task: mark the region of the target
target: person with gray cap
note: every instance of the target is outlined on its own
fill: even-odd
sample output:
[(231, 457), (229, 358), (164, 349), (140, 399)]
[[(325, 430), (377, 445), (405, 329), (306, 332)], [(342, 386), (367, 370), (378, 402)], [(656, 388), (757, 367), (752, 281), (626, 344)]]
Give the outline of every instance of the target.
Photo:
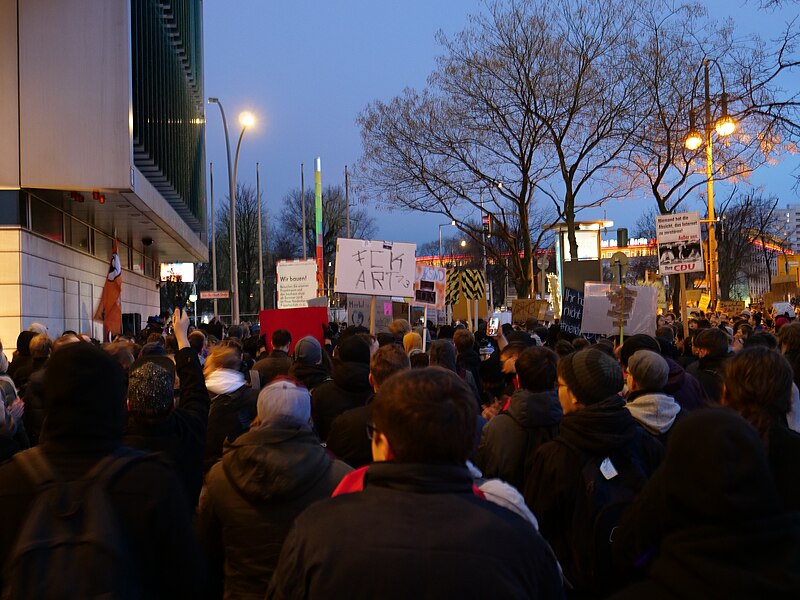
[(558, 436), (537, 450), (524, 492), (526, 502), (539, 520), (540, 530), (555, 552), (567, 578), (578, 593), (607, 594), (623, 582), (610, 563), (610, 537), (623, 512), (658, 465), (663, 455), (663, 446), (639, 425), (627, 409), (620, 394), (624, 383), (621, 367), (616, 360), (604, 352), (589, 348), (562, 357), (557, 366), (558, 397), (564, 413)]
[[(127, 445), (151, 452), (163, 452), (174, 464), (178, 475), (184, 487), (191, 511), (196, 506), (203, 479), (203, 458), (207, 434), (210, 399), (196, 351), (190, 346), (188, 333), (189, 317), (187, 312), (176, 308), (172, 322), (179, 349), (173, 360), (165, 356), (145, 355), (134, 362), (129, 371), (127, 404), (129, 413), (129, 419), (124, 439)], [(176, 403), (175, 388), (176, 374), (180, 382), (180, 403)]]
[(312, 336), (305, 336), (296, 342), (293, 354), (294, 361), (289, 370), (289, 376), (300, 381), (311, 391), (317, 386), (330, 378), (330, 372), (327, 366), (327, 362), (323, 360), (323, 350), (319, 341)]
[(212, 568), (212, 597), (221, 597), (224, 581), (224, 598), (263, 599), (284, 541), (296, 516), (313, 502), (328, 497), (351, 468), (344, 463), (330, 458), (311, 427), (311, 406), (309, 391), (296, 380), (280, 377), (260, 391), (257, 404), (257, 416), (251, 430), (225, 446), (223, 457), (208, 473), (198, 508), (198, 530)]
[(668, 434), (681, 415), (681, 408), (674, 398), (663, 391), (669, 376), (669, 366), (662, 356), (650, 350), (639, 350), (628, 359), (627, 382), (628, 391), (626, 407), (636, 420), (649, 433), (657, 438), (662, 444), (666, 445)]

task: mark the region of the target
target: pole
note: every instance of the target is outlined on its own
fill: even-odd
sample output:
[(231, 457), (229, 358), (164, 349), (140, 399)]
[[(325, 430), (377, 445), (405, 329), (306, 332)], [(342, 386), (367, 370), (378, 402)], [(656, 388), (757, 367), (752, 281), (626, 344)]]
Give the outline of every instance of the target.
[(375, 296), (371, 296), (370, 309), (370, 334), (373, 335), (375, 334)]
[(301, 162), (301, 188), (302, 232), (303, 260), (307, 259), (307, 245), (306, 222), (306, 210), (304, 190), (304, 166)]
[[(225, 113), (221, 102), (216, 98), (209, 98), (209, 103), (215, 103), (220, 110), (225, 134), (228, 166), (230, 213), (230, 239), (231, 245), (230, 258), (231, 284), (230, 294), (231, 296), (232, 324), (238, 324), (239, 320), (238, 293), (237, 263), (236, 246), (236, 230), (235, 215), (236, 193), (235, 173), (232, 165), (229, 133)], [(238, 145), (237, 147), (237, 159), (238, 157)], [(241, 144), (241, 135), (239, 141)]]
[(681, 316), (684, 338), (684, 345), (689, 336), (688, 321), (686, 311), (687, 300), (686, 295), (685, 273), (679, 273), (680, 287), (680, 294)]
[(344, 173), (345, 179), (345, 193), (346, 215), (346, 232), (347, 238), (351, 238), (350, 218), (349, 211), (349, 185), (348, 168), (346, 164)]
[(259, 310), (264, 311), (264, 285), (263, 254), (262, 231), (262, 203), (260, 185), (260, 177), (259, 162), (256, 162), (256, 169), (257, 196), (258, 208), (258, 216), (257, 220), (258, 232), (258, 246), (259, 250), (258, 259), (259, 295)]
[[(213, 291), (217, 292), (217, 272), (216, 249), (215, 222), (215, 218), (216, 214), (215, 210), (214, 191), (213, 166), (213, 161), (210, 164), (210, 182), (211, 204), (211, 226), (212, 248), (212, 283)], [(215, 296), (213, 303), (214, 318), (218, 319), (218, 301)]]
[(425, 305), (424, 310), (424, 315), (423, 320), (424, 322), (422, 338), (422, 349), (423, 353), (427, 351), (427, 331), (428, 311), (428, 307), (429, 306)]
[(440, 223), (439, 228), (439, 265), (441, 268), (443, 263), (442, 250), (442, 226)]
[(318, 294), (319, 296), (321, 291), (324, 292), (324, 258), (323, 254), (322, 203), (321, 160), (318, 156), (315, 161), (315, 171), (314, 175), (315, 183), (315, 225), (316, 247)]
[(718, 260), (715, 230), (714, 185), (713, 176), (713, 161), (712, 138), (709, 74), (709, 60), (705, 59), (703, 63), (704, 67), (705, 105), (706, 166), (708, 206), (708, 218), (709, 262), (708, 284), (712, 309), (716, 308), (717, 294), (717, 264)]

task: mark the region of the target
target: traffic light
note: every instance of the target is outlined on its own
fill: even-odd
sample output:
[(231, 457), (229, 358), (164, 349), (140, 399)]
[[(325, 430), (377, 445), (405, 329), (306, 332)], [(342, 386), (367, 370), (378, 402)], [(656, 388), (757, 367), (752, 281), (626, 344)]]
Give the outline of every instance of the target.
[(491, 228), (491, 215), (485, 215), (482, 217), (483, 227), (483, 231), (486, 236), (491, 237), (492, 233)]

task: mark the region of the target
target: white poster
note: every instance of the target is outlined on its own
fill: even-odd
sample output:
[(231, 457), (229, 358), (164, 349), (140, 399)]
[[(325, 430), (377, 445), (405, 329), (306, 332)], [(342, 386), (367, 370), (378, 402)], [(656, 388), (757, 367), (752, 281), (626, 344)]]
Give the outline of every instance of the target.
[(621, 322), (624, 335), (643, 334), (655, 336), (657, 304), (657, 289), (653, 287), (629, 286), (624, 287), (603, 283), (590, 283), (585, 283), (581, 332), (608, 335), (618, 335)]
[(340, 238), (337, 241), (337, 255), (334, 288), (336, 293), (350, 293), (366, 295), (412, 297), (416, 268), (415, 258), (416, 244), (381, 241), (359, 240)]
[[(373, 297), (364, 295), (347, 294), (347, 322), (348, 326), (361, 326), (366, 328), (370, 328), (370, 312)], [(392, 297), (375, 297), (375, 332), (388, 331), (388, 326), (393, 319), (392, 314)]]
[(659, 260), (659, 268), (662, 275), (696, 272), (704, 271), (703, 251), (699, 217), (699, 213), (695, 212), (656, 216), (656, 226)]
[(308, 306), (307, 301), (317, 296), (317, 267), (315, 259), (278, 261), (276, 265), (277, 275), (277, 283), (278, 309), (303, 308)]

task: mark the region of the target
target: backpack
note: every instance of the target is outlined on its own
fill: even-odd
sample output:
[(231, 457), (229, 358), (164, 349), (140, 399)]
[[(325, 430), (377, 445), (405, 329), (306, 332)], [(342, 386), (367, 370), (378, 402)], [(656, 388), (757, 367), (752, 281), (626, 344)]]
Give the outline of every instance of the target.
[(612, 544), (615, 531), (625, 511), (633, 502), (647, 481), (646, 472), (637, 457), (624, 449), (604, 455), (592, 455), (570, 446), (581, 455), (581, 476), (582, 492), (576, 496), (573, 512), (570, 532), (572, 555), (572, 567), (567, 575), (573, 586), (580, 591), (589, 589), (601, 592), (611, 591), (622, 583), (622, 574), (617, 571), (612, 560)]
[(66, 482), (57, 477), (40, 447), (16, 454), (13, 458), (28, 478), (39, 490), (24, 520), (3, 571), (3, 600), (32, 599), (64, 600), (78, 598), (129, 599), (140, 598), (139, 581), (128, 547), (106, 491), (108, 485), (123, 469), (149, 455), (123, 447), (102, 459), (80, 479)]
[(525, 435), (525, 441), (523, 459), (518, 466), (516, 472), (510, 477), (516, 481), (508, 481), (520, 491), (523, 491), (527, 489), (529, 479), (533, 469), (534, 456), (539, 447), (557, 437), (559, 432), (558, 425), (550, 427), (541, 426), (533, 427), (525, 427), (515, 416), (506, 409), (501, 411), (498, 415), (507, 415)]

